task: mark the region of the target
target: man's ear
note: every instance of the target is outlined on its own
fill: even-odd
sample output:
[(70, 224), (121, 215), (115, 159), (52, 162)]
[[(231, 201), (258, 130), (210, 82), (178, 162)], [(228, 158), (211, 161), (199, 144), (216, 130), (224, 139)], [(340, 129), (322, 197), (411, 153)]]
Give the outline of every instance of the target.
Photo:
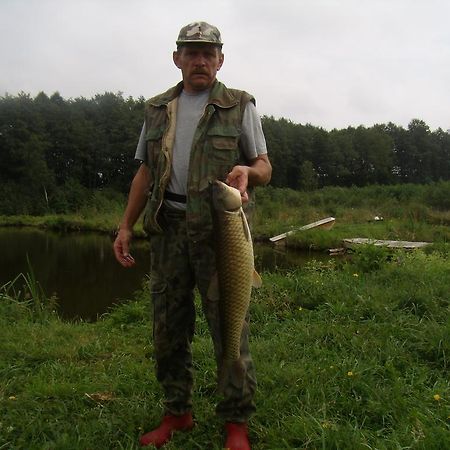
[(178, 51), (174, 51), (173, 54), (173, 61), (176, 66), (180, 69), (181, 67), (180, 68), (179, 58), (180, 56)]
[(217, 71), (218, 69), (219, 71), (222, 66), (224, 62), (224, 55), (222, 52), (219, 58), (219, 63)]

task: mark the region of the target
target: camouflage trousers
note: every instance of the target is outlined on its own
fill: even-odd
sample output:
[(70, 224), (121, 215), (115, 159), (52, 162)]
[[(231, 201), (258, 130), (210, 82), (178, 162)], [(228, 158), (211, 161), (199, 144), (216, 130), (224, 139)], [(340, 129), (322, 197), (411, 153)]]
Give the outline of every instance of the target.
[[(195, 244), (187, 238), (185, 213), (164, 207), (158, 219), (165, 233), (150, 236), (151, 250), (151, 268), (150, 285), (154, 311), (153, 327), (154, 351), (156, 362), (156, 375), (163, 388), (165, 413), (176, 415), (184, 414), (192, 409), (193, 374), (192, 349), (195, 321), (194, 288), (198, 288), (202, 302), (202, 309), (208, 324), (213, 343), (217, 366), (219, 369), (222, 352), (219, 307), (218, 301), (209, 300), (207, 293), (210, 281), (215, 271), (215, 253), (212, 243)], [(253, 399), (256, 386), (255, 372), (249, 349), (248, 341), (249, 329), (247, 319), (241, 337), (241, 357), (246, 370), (243, 382), (238, 386), (230, 381), (225, 384), (223, 391), (223, 397), (216, 406), (216, 413), (226, 421), (243, 422), (256, 410)]]

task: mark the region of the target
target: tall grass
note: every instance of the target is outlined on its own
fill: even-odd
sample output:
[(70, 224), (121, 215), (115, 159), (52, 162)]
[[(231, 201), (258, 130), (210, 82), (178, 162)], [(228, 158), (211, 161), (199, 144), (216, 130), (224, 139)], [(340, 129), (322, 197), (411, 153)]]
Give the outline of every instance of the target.
[(55, 315), (56, 303), (56, 298), (52, 297), (47, 297), (42, 287), (36, 278), (33, 269), (27, 256), (28, 271), (17, 275), (12, 281), (6, 283), (0, 287), (0, 301), (4, 305), (8, 305), (13, 311), (24, 313), (25, 316), (40, 321), (48, 320), (50, 317)]
[[(256, 212), (253, 223), (253, 235), (258, 240), (266, 240), (270, 237), (299, 227), (325, 217), (332, 216), (336, 218), (335, 228), (328, 234), (312, 232), (297, 234), (288, 240), (288, 245), (296, 247), (323, 249), (340, 246), (342, 239), (352, 237), (368, 237), (382, 239), (402, 239), (430, 241), (440, 243), (450, 242), (450, 182), (439, 182), (426, 185), (409, 184), (390, 186), (382, 186), (376, 185), (359, 188), (328, 187), (310, 192), (295, 191), (290, 189), (282, 189), (269, 186), (256, 189)], [(125, 197), (111, 191), (99, 191), (92, 194), (79, 210), (69, 214), (38, 216), (0, 216), (0, 225), (20, 226), (29, 225), (69, 231), (92, 230), (108, 233), (113, 233), (121, 219), (126, 201)], [(143, 237), (142, 225), (139, 221), (134, 232), (137, 237)], [(373, 223), (374, 216), (383, 216), (383, 222)]]
[[(364, 237), (380, 239), (414, 240), (444, 243), (450, 242), (450, 210), (447, 199), (450, 198), (450, 182), (441, 182), (429, 185), (370, 186), (362, 188), (352, 188), (330, 187), (311, 192), (302, 192), (285, 189), (276, 189), (269, 187), (256, 189), (257, 205), (254, 227), (256, 237), (263, 240), (286, 231), (294, 230), (319, 219), (331, 216), (337, 218), (333, 230), (326, 232), (319, 230), (303, 231), (290, 236), (286, 243), (295, 247), (325, 249), (340, 246), (343, 238)], [(375, 216), (381, 217), (383, 221), (375, 221)]]
[(332, 215), (339, 214), (339, 211), (355, 208), (364, 210), (368, 213), (370, 218), (374, 215), (384, 215), (398, 218), (409, 213), (411, 206), (420, 205), (426, 210), (432, 209), (445, 212), (450, 209), (448, 197), (450, 193), (450, 182), (441, 182), (428, 185), (409, 184), (388, 186), (374, 185), (363, 187), (353, 187), (349, 188), (337, 187), (326, 187), (322, 189), (310, 192), (295, 191), (290, 189), (273, 188), (269, 186), (257, 189), (257, 201), (268, 209), (268, 216), (273, 217), (285, 209), (298, 209), (300, 214), (305, 210), (313, 209)]

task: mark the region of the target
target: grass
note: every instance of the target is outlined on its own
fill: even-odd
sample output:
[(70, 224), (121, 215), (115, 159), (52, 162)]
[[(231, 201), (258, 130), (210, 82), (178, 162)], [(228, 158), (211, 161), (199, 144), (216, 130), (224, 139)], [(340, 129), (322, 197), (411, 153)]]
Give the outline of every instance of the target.
[[(410, 184), (391, 186), (370, 186), (359, 188), (328, 187), (311, 192), (303, 192), (286, 189), (267, 187), (256, 189), (256, 211), (253, 223), (253, 237), (259, 241), (268, 241), (268, 238), (323, 218), (331, 216), (336, 217), (336, 224), (332, 230), (327, 232), (316, 230), (296, 233), (287, 239), (287, 246), (295, 248), (325, 250), (341, 246), (342, 239), (357, 237), (427, 241), (445, 245), (450, 243), (450, 182), (440, 182), (427, 185)], [(0, 226), (31, 226), (68, 231), (97, 231), (111, 234), (115, 231), (123, 213), (125, 199), (118, 194), (111, 197), (111, 193), (96, 192), (85, 206), (71, 214), (51, 214), (43, 216), (0, 216)], [(135, 237), (144, 237), (141, 220), (135, 227)], [(380, 222), (373, 222), (374, 216), (381, 216), (385, 219)]]
[[(261, 240), (327, 216), (335, 216), (336, 224), (332, 231), (313, 230), (296, 233), (287, 239), (287, 246), (322, 250), (340, 246), (342, 238), (357, 237), (429, 241), (435, 245), (413, 253), (394, 252), (368, 245), (342, 260), (316, 261), (293, 270), (263, 273), (264, 286), (255, 292), (251, 307), (252, 351), (258, 374), (257, 411), (249, 425), (254, 450), (303, 449), (450, 449), (450, 271), (449, 256), (450, 242), (449, 181), (430, 185), (372, 186), (365, 188), (327, 188), (310, 193), (268, 188), (257, 190), (257, 212), (254, 223), (254, 236)], [(0, 288), (0, 449), (137, 449), (137, 436), (159, 422), (161, 411), (161, 391), (155, 378), (149, 296), (146, 282), (129, 302), (119, 305), (95, 323), (63, 322), (54, 312), (53, 299), (45, 298), (31, 270)], [(176, 435), (166, 449), (220, 449), (223, 441), (222, 424), (215, 417), (215, 369), (212, 347), (204, 318), (199, 315), (193, 349), (196, 378), (194, 402), (197, 425), (190, 434)], [(109, 203), (104, 211), (100, 202), (70, 215), (0, 217), (0, 224), (15, 226), (29, 225), (66, 230), (94, 230), (111, 233), (120, 219), (122, 206)], [(376, 214), (385, 217), (381, 223), (371, 221)]]
[[(450, 242), (450, 210), (448, 206), (450, 195), (450, 182), (442, 182), (429, 185), (372, 186), (361, 188), (329, 187), (309, 193), (268, 187), (256, 190), (257, 206), (254, 228), (256, 239), (266, 241), (269, 237), (298, 228), (309, 223), (331, 216), (336, 218), (335, 226), (329, 231), (314, 229), (295, 233), (286, 238), (286, 245), (292, 248), (326, 250), (342, 246), (342, 239), (360, 237), (379, 239), (425, 241), (447, 246)], [(375, 216), (382, 217), (383, 221), (374, 221)]]
[[(251, 419), (250, 434), (254, 449), (450, 449), (450, 266), (447, 254), (438, 252), (388, 253), (382, 249), (368, 246), (344, 261), (313, 262), (303, 268), (263, 274), (264, 286), (255, 293), (251, 306), (252, 351), (258, 372), (257, 412)], [(39, 290), (32, 278), (20, 278), (0, 289), (0, 326), (2, 337), (0, 364), (0, 449), (136, 449), (138, 436), (159, 421), (161, 412), (161, 393), (153, 371), (151, 320), (148, 291), (145, 284), (129, 302), (116, 307), (96, 323), (64, 322), (53, 313), (51, 302), (39, 296)], [(196, 374), (194, 409), (197, 425), (191, 433), (176, 435), (166, 449), (220, 449), (222, 444), (222, 424), (214, 417), (215, 394), (215, 367), (210, 339), (204, 319), (200, 314), (193, 348)], [(42, 315), (33, 313), (36, 295)]]
[[(71, 214), (52, 214), (41, 216), (0, 216), (0, 226), (22, 227), (29, 226), (66, 232), (79, 231), (94, 231), (111, 234), (114, 233), (120, 220), (120, 216), (118, 212), (110, 214), (108, 213), (93, 213), (80, 212)], [(138, 225), (136, 229), (136, 236), (143, 236), (142, 227)]]

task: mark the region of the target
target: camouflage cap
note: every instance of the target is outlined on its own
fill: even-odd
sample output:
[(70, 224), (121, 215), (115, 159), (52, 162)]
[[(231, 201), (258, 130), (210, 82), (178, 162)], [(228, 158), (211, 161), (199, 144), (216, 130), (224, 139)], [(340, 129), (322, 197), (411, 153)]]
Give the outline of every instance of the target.
[(220, 32), (216, 27), (205, 22), (193, 22), (183, 27), (180, 31), (176, 44), (181, 45), (188, 43), (206, 43), (215, 44), (221, 46), (223, 45), (221, 38)]

